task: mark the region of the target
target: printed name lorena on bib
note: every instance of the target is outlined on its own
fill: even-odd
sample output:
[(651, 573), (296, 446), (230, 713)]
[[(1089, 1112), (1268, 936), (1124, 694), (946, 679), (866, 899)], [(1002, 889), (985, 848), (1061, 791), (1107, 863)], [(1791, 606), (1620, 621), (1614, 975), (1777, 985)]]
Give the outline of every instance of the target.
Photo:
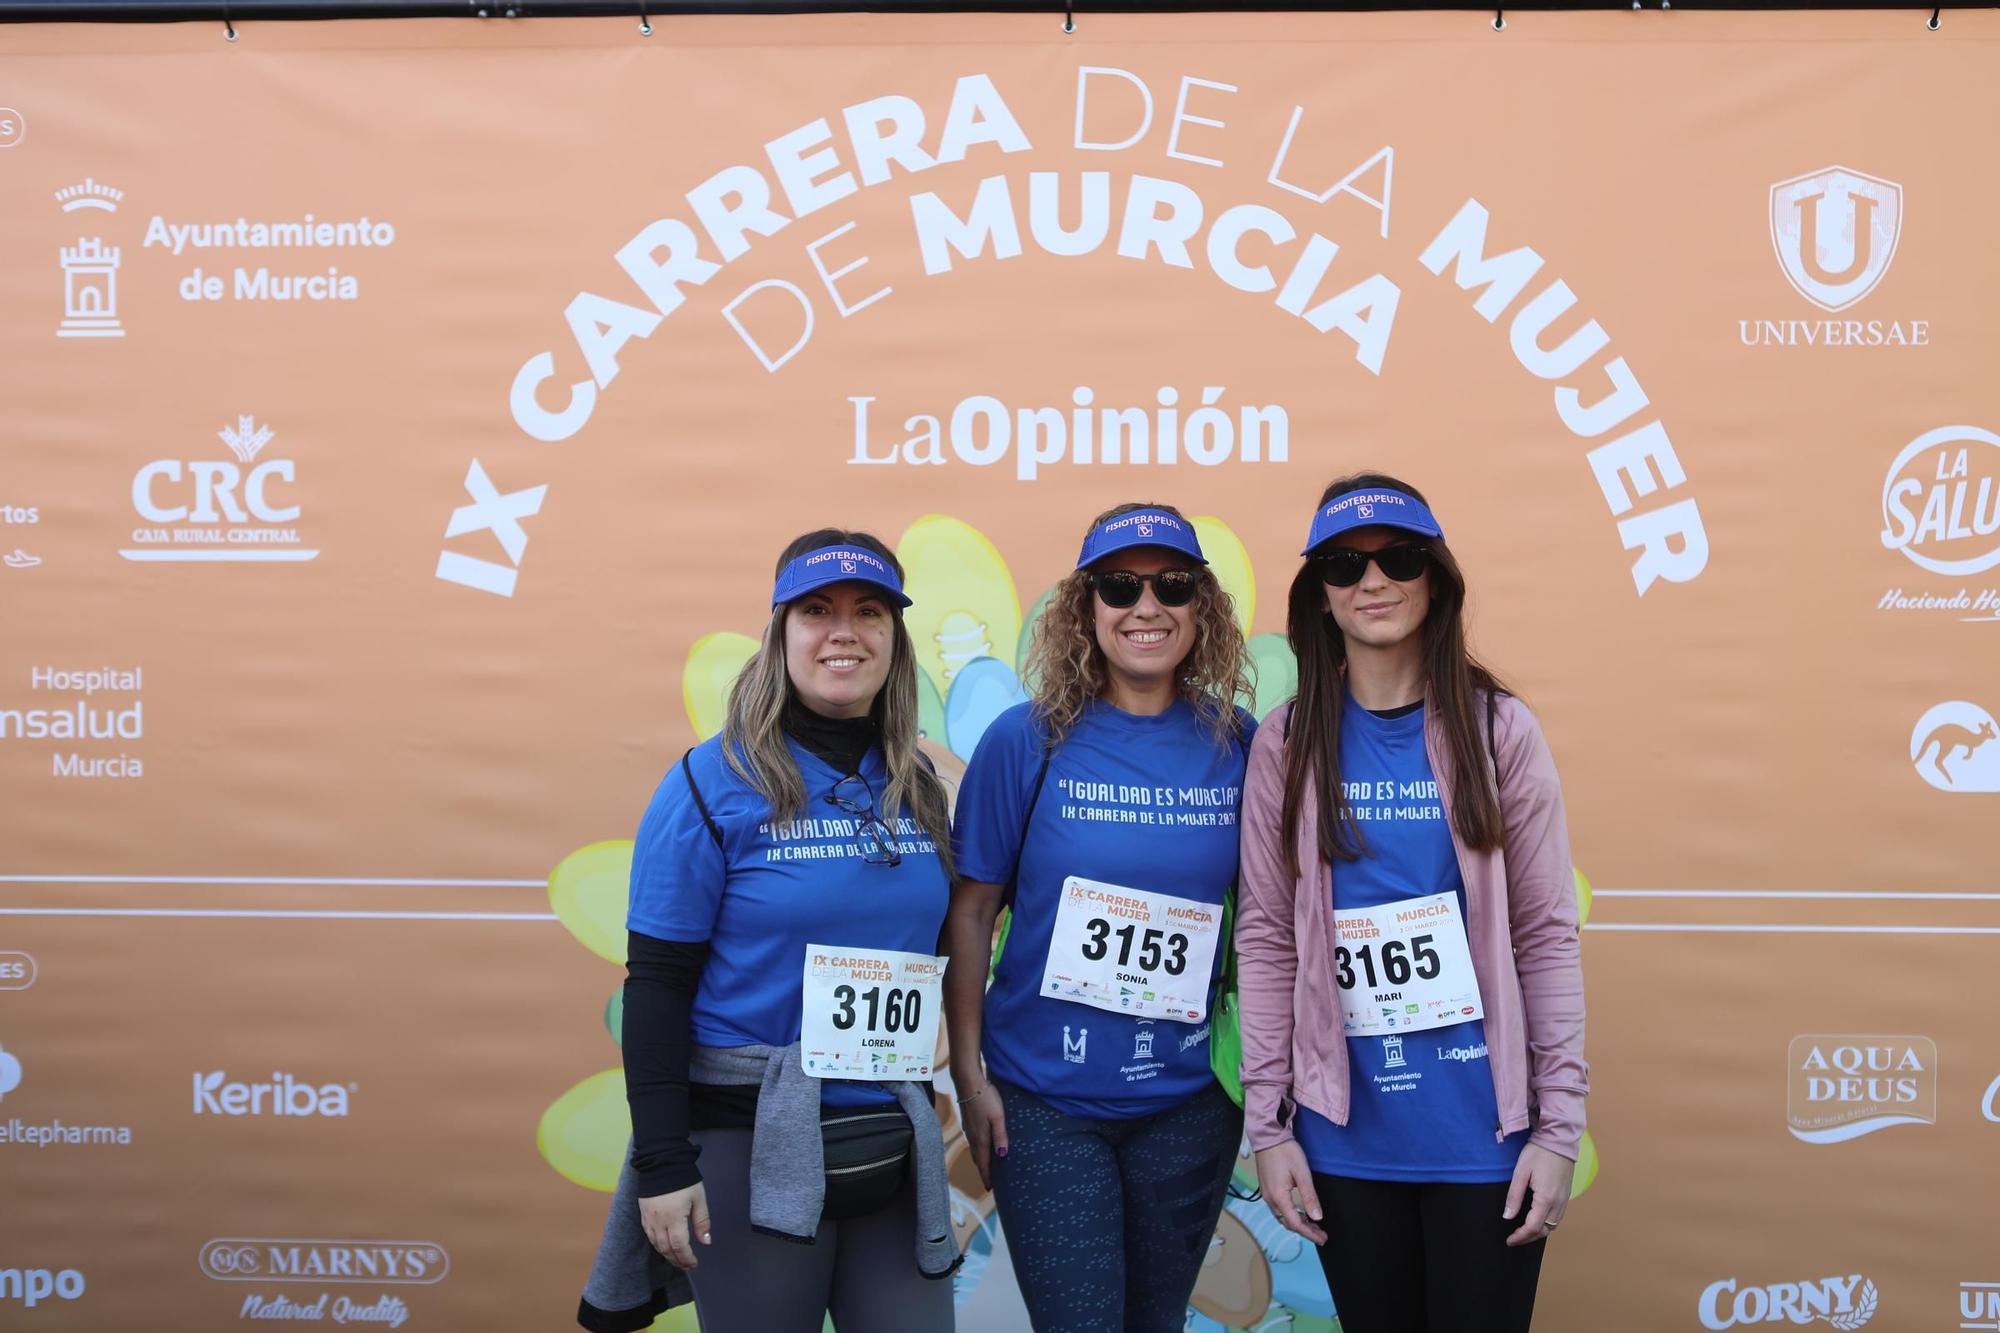
[(1366, 908), (1343, 908), (1336, 911), (1336, 979), (1341, 998), (1344, 1033), (1349, 1036), (1371, 1036), (1427, 1030), (1483, 1018), (1483, 1009), (1456, 894), (1448, 892)]
[(935, 1065), (945, 958), (922, 953), (812, 944), (805, 947), (802, 981), (801, 1062), (806, 1074), (820, 1078), (885, 1081), (929, 1078)]
[(1137, 1017), (1199, 1023), (1205, 1018), (1215, 953), (1220, 937), (1222, 905), (1070, 876), (1064, 882), (1041, 988), (1042, 995)]

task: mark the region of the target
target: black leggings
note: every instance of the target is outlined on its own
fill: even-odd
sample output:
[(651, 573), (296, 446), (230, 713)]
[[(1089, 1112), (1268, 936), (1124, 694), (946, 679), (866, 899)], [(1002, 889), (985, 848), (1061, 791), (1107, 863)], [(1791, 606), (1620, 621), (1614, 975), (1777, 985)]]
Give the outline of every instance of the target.
[(1435, 1184), (1374, 1181), (1314, 1174), (1312, 1179), (1322, 1208), (1328, 1241), (1318, 1252), (1344, 1333), (1525, 1333), (1530, 1327), (1545, 1242), (1507, 1247), (1504, 1238), (1519, 1227), (1525, 1208), (1512, 1220), (1502, 1219), (1509, 1184)]

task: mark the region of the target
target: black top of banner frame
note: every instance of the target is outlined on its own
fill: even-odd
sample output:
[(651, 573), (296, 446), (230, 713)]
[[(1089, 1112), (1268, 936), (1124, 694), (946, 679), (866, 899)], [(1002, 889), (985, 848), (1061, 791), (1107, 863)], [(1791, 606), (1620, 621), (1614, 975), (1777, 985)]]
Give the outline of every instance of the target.
[(1260, 0), (1249, 3), (1176, 3), (1172, 0), (1090, 0), (1068, 4), (1055, 0), (881, 0), (859, 4), (834, 0), (0, 0), (0, 22), (156, 22), (394, 18), (454, 18), (497, 19), (624, 16), (670, 20), (676, 16), (839, 13), (1047, 13), (1086, 19), (1091, 13), (1354, 12), (1445, 10), (1479, 11), (1494, 14), (1497, 28), (1505, 11), (1668, 10), (1931, 10), (1934, 28), (1940, 10), (2000, 8), (1992, 4), (1941, 5), (1910, 0), (1637, 0), (1527, 0), (1521, 3), (1385, 3), (1380, 0)]

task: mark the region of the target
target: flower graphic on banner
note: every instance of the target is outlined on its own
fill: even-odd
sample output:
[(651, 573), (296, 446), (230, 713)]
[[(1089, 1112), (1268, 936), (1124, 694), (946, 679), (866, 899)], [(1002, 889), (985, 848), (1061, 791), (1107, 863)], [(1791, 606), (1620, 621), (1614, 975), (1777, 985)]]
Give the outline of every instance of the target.
[[(934, 513), (912, 523), (896, 546), (913, 604), (904, 618), (918, 653), (921, 743), (952, 794), (981, 737), (997, 715), (1028, 697), (1022, 680), (1034, 626), (1054, 591), (1044, 592), (1024, 614), (1012, 572), (987, 536), (960, 519)], [(1307, 1243), (1283, 1229), (1255, 1196), (1255, 1171), (1246, 1146), (1192, 1300), (1189, 1333), (1337, 1333), (1339, 1325), (1316, 1257)], [(608, 1194), (614, 1187), (630, 1132), (621, 1066), (615, 1065), (578, 1082), (547, 1107), (538, 1128), (537, 1148), (553, 1168), (576, 1184)], [(625, 924), (633, 843), (618, 839), (588, 845), (566, 856), (549, 877), (550, 903), (559, 919), (584, 947), (621, 969), (625, 961)], [(937, 1064), (954, 1227), (967, 1259), (954, 1281), (961, 1308), (979, 1291), (1000, 1241), (993, 1197), (980, 1183), (950, 1095), (942, 1031)], [(697, 740), (721, 731), (730, 685), (759, 647), (756, 637), (724, 629), (703, 635), (690, 648), (681, 680), (684, 707)], [(1239, 623), (1247, 635), (1256, 609), (1256, 580), (1247, 549), (1223, 520), (1199, 515), (1192, 520), (1213, 573), (1233, 597)], [(1247, 640), (1257, 673), (1254, 698), (1240, 701), (1260, 720), (1297, 690), (1297, 665), (1283, 634), (1263, 633)], [(1598, 1174), (1596, 1145), (1584, 1135), (1572, 1196), (1583, 1194)], [(615, 1047), (622, 1029), (622, 987), (615, 983), (601, 1018)], [(664, 1315), (653, 1327), (694, 1333), (699, 1327), (690, 1308)], [(1576, 872), (1580, 916), (1590, 913), (1590, 882)]]

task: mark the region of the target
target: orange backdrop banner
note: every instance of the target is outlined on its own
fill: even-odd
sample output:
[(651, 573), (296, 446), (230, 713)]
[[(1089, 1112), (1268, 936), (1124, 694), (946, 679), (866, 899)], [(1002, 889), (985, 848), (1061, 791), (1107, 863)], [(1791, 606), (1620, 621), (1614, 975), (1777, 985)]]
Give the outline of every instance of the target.
[[(1989, 1162), (2000, 1145), (2000, 1039), (1993, 1036), (2000, 810), (2000, 392), (1991, 373), (2000, 285), (1988, 127), (2000, 124), (2000, 15), (1651, 13), (1481, 14), (1094, 16), (858, 16), (405, 22), (5, 28), (0, 60), (0, 345), (8, 386), (0, 484), (0, 1117), (0, 1325), (236, 1329), (296, 1320), (441, 1330), (561, 1329), (571, 1316), (627, 1130), (616, 1042), (628, 837), (665, 767), (719, 725), (725, 689), (762, 630), (774, 555), (796, 532), (831, 523), (878, 532), (909, 565), (928, 749), (950, 775), (1019, 690), (1021, 640), (1093, 512), (1123, 500), (1167, 500), (1193, 515), (1252, 637), (1261, 715), (1292, 688), (1283, 598), (1317, 489), (1339, 472), (1383, 467), (1427, 490), (1469, 575), (1475, 645), (1540, 713), (1566, 781), (1585, 930), (1594, 1090), (1578, 1199), (1545, 1268), (1540, 1328), (1702, 1330), (1787, 1322), (1902, 1330), (2000, 1328)], [(1230, 1203), (1188, 1327), (1329, 1333), (1335, 1317), (1312, 1255), (1253, 1203)], [(961, 1240), (960, 1328), (1024, 1329), (999, 1230), (948, 1115)]]

